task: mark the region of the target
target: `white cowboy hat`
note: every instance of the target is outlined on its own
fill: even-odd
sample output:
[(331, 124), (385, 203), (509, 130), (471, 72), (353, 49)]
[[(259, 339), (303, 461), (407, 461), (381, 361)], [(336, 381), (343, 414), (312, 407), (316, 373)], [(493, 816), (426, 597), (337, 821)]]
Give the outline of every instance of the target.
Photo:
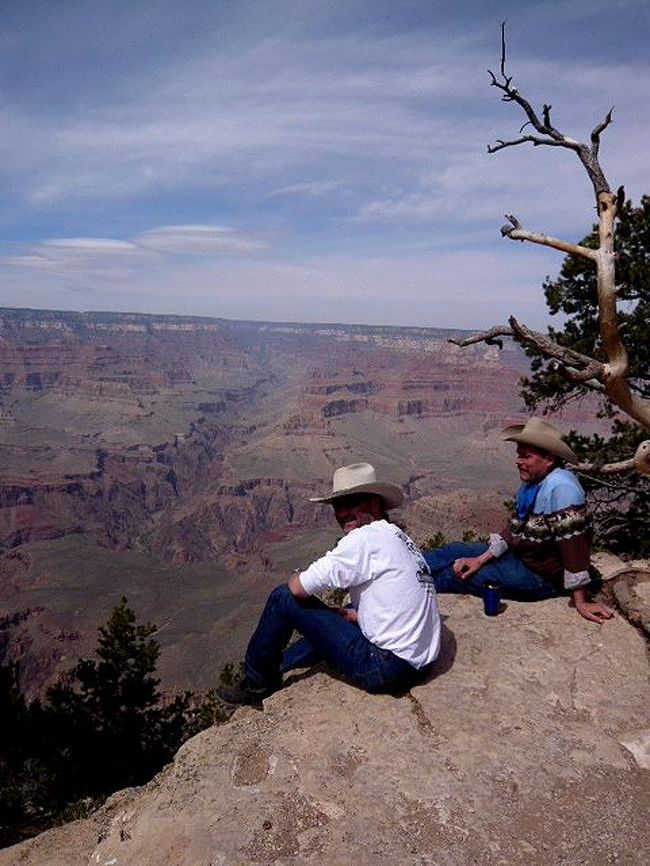
[(368, 463), (362, 462), (338, 468), (333, 474), (333, 489), (331, 494), (320, 497), (311, 497), (309, 501), (316, 502), (330, 503), (337, 498), (357, 493), (369, 493), (379, 495), (383, 499), (386, 510), (399, 507), (403, 502), (404, 497), (400, 488), (393, 484), (377, 481), (375, 467)]
[(501, 431), (501, 437), (505, 440), (528, 445), (538, 448), (571, 463), (577, 463), (578, 459), (574, 452), (561, 438), (561, 431), (551, 423), (540, 418), (532, 416), (525, 424), (510, 425)]

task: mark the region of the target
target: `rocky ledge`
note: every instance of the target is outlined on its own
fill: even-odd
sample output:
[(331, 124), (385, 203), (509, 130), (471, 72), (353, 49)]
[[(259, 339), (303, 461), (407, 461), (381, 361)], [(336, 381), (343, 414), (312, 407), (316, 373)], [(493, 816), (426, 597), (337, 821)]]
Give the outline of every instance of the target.
[(251, 864), (350, 864), (422, 866), (520, 866), (565, 866), (644, 863), (650, 840), (646, 809), (650, 766), (647, 644), (642, 633), (619, 615), (600, 627), (582, 620), (563, 598), (529, 605), (510, 602), (498, 618), (485, 618), (478, 599), (441, 596), (445, 646), (432, 679), (403, 697), (369, 696), (321, 671), (302, 673), (265, 703), (264, 712), (239, 709), (227, 724), (207, 730), (183, 746), (173, 763), (146, 786), (117, 793), (90, 819), (61, 827), (0, 853), (0, 866), (110, 866), (225, 866)]

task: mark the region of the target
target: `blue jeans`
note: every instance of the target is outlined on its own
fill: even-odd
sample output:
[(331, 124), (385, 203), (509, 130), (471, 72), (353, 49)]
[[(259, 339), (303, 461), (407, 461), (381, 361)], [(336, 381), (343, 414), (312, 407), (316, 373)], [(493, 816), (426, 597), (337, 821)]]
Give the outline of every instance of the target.
[(533, 572), (511, 553), (507, 552), (500, 557), (487, 563), (469, 579), (462, 580), (454, 574), (452, 566), (455, 559), (479, 556), (488, 548), (485, 543), (452, 543), (433, 551), (422, 552), (431, 571), (436, 591), (440, 593), (449, 592), (481, 596), (485, 582), (497, 581), (502, 585), (502, 597), (520, 601), (535, 601), (547, 599), (558, 595), (558, 590), (540, 576)]
[[(426, 674), (388, 650), (382, 650), (365, 638), (358, 626), (346, 620), (316, 598), (300, 599), (295, 597), (284, 583), (270, 594), (257, 627), (249, 643), (245, 658), (245, 674), (252, 687), (273, 690), (279, 687), (282, 673), (300, 666), (309, 666), (324, 660), (334, 669), (368, 692), (388, 692), (407, 689)], [(294, 629), (304, 638), (286, 649)]]

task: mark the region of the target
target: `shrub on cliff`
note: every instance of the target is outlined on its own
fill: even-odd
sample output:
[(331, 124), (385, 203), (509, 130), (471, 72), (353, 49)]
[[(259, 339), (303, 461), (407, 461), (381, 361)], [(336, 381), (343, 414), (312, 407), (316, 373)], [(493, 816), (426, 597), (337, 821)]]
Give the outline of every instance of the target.
[(178, 696), (170, 703), (163, 703), (158, 688), (159, 680), (153, 676), (161, 648), (154, 639), (155, 625), (137, 625), (134, 612), (128, 607), (126, 598), (122, 598), (113, 611), (106, 625), (100, 628), (96, 659), (81, 659), (67, 681), (56, 685), (47, 692), (48, 709), (53, 729), (53, 756), (58, 756), (65, 762), (68, 790), (63, 792), (65, 799), (102, 796), (122, 787), (140, 784), (149, 779), (171, 758), (183, 740), (192, 715), (189, 693)]
[(165, 701), (158, 690), (159, 681), (154, 675), (160, 649), (153, 636), (156, 626), (137, 624), (135, 615), (123, 597), (99, 632), (96, 659), (81, 659), (65, 680), (48, 689), (45, 702), (36, 701), (28, 706), (18, 691), (13, 668), (0, 668), (0, 716), (4, 724), (0, 747), (0, 769), (3, 778), (0, 793), (0, 846), (14, 843), (57, 822), (83, 816), (115, 790), (148, 782), (173, 756), (183, 742), (198, 731), (226, 717), (209, 697), (202, 702), (188, 692)]

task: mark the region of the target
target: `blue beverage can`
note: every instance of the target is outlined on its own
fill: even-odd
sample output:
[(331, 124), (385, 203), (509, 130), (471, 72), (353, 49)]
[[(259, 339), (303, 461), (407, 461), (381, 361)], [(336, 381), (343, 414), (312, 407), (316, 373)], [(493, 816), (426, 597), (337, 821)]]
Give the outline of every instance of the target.
[(484, 583), (483, 590), (484, 613), (488, 616), (497, 616), (500, 610), (501, 594), (501, 584), (497, 582), (492, 581)]

